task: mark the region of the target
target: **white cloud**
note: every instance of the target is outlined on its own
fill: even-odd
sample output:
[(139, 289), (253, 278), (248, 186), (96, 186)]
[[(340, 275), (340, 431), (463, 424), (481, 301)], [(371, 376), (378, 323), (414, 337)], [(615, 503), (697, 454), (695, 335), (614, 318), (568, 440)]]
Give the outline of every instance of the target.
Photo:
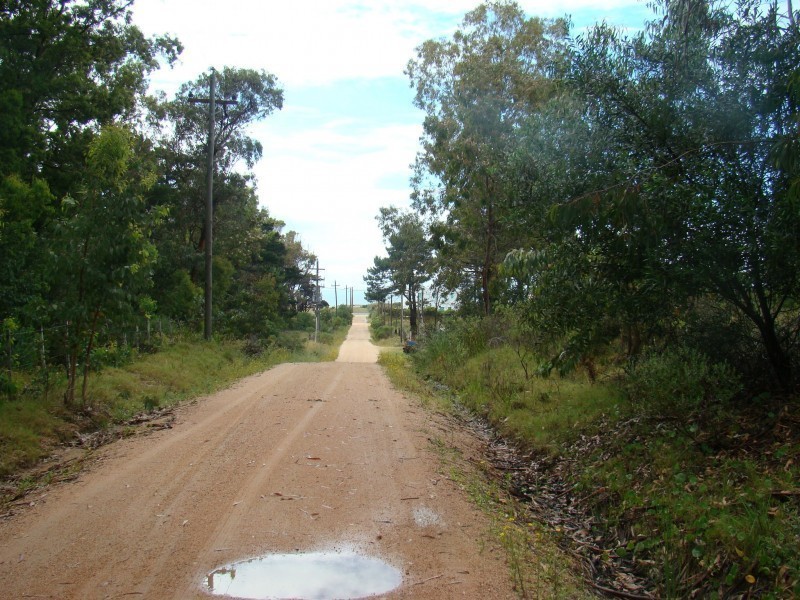
[(359, 134), (351, 133), (349, 124), (331, 122), (325, 128), (302, 130), (280, 137), (271, 135), (268, 123), (258, 128), (267, 139), (265, 157), (256, 168), (260, 197), (272, 215), (286, 222), (288, 229), (294, 229), (301, 233), (304, 246), (317, 253), (331, 280), (363, 289), (362, 279), (374, 256), (385, 253), (375, 217), (381, 206), (408, 204), (408, 189), (389, 189), (381, 183), (390, 173), (407, 178), (408, 165), (413, 161), (420, 130), (418, 125), (405, 126), (391, 125), (379, 126)]
[[(333, 302), (332, 282), (363, 289), (363, 276), (375, 255), (384, 253), (375, 218), (380, 206), (407, 205), (410, 189), (397, 183), (407, 180), (421, 130), (422, 116), (414, 113), (402, 70), (424, 40), (451, 35), (468, 11), (480, 4), (478, 0), (311, 0), (299, 2), (268, 0), (135, 0), (133, 21), (148, 35), (168, 33), (179, 38), (186, 48), (177, 67), (154, 74), (151, 87), (173, 94), (181, 83), (194, 80), (212, 66), (263, 69), (276, 75), (287, 92), (285, 109), (252, 128), (251, 134), (262, 142), (266, 153), (256, 168), (260, 198), (274, 217), (286, 221), (287, 228), (297, 230), (305, 246), (319, 255), (329, 286), (324, 297)], [(551, 17), (591, 13), (599, 18), (625, 7), (642, 8), (635, 0), (570, 0), (565, 4), (541, 0), (520, 0), (520, 4), (528, 14)]]

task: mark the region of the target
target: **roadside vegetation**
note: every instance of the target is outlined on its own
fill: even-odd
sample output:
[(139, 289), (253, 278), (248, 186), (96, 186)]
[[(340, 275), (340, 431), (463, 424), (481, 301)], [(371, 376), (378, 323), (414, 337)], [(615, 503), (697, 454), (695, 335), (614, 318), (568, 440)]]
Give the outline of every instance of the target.
[(183, 331), (163, 338), (154, 338), (147, 348), (97, 348), (96, 353), (103, 354), (106, 365), (92, 377), (87, 387), (86, 401), (79, 411), (63, 405), (63, 394), (68, 381), (64, 372), (50, 371), (44, 376), (39, 371), (20, 374), (20, 389), (12, 400), (0, 401), (0, 478), (12, 482), (4, 492), (15, 495), (20, 474), (61, 447), (86, 448), (85, 438), (117, 428), (122, 435), (127, 422), (145, 420), (149, 414), (159, 416), (181, 402), (222, 389), (236, 380), (285, 362), (334, 361), (352, 320), (349, 307), (339, 307), (337, 312), (330, 308), (321, 310), (321, 330), (317, 342), (313, 341), (314, 315), (298, 315), (294, 322), (297, 328), (284, 331), (264, 343), (218, 336), (207, 342), (198, 334)]
[[(261, 205), (252, 171), (264, 148), (249, 132), (250, 126), (283, 108), (283, 91), (276, 77), (266, 71), (222, 66), (214, 75), (218, 97), (237, 100), (216, 114), (213, 209), (213, 259), (206, 262), (212, 231), (206, 231), (208, 107), (191, 100), (210, 97), (213, 76), (206, 72), (183, 84), (173, 98), (147, 92), (152, 72), (172, 65), (183, 51), (180, 41), (165, 35), (145, 36), (132, 21), (132, 1), (45, 0), (4, 4), (0, 26), (0, 302), (0, 475), (5, 477), (45, 456), (53, 445), (75, 442), (77, 434), (123, 422), (140, 411), (155, 411), (279, 361), (328, 359), (335, 356), (336, 337), (350, 321), (349, 309), (323, 310), (323, 332), (317, 344), (307, 341), (313, 328), (317, 257), (303, 247), (296, 232), (289, 231)], [(196, 333), (202, 329), (208, 287), (212, 290), (213, 339), (202, 343)], [(207, 267), (214, 285), (207, 286)]]
[[(545, 529), (536, 531), (582, 557), (586, 578), (600, 586), (644, 597), (795, 597), (800, 591), (800, 559), (796, 551), (800, 533), (800, 464), (800, 414), (796, 404), (779, 397), (759, 398), (757, 409), (728, 368), (711, 366), (705, 358), (689, 351), (653, 353), (633, 365), (610, 354), (593, 366), (592, 375), (585, 369), (548, 377), (532, 374), (531, 366), (543, 358), (532, 353), (522, 356), (513, 343), (515, 320), (507, 315), (490, 319), (453, 321), (448, 329), (426, 339), (418, 353), (382, 355), (382, 360), (395, 384), (419, 394), (437, 410), (464, 411), (481, 418), (506, 447), (486, 459), (495, 466), (495, 481), (522, 507), (514, 514), (515, 552), (534, 552), (534, 538), (520, 541), (519, 530), (532, 521)], [(496, 504), (497, 514), (508, 515), (509, 505)], [(525, 569), (540, 569), (536, 558), (531, 558)]]

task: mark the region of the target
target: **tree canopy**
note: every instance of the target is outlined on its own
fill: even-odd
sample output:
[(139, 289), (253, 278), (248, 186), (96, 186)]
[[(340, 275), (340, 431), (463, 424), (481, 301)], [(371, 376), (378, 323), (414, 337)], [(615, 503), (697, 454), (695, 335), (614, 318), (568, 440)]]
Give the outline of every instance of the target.
[[(174, 99), (147, 96), (148, 76), (161, 65), (171, 66), (182, 50), (178, 40), (166, 36), (146, 37), (131, 21), (132, 0), (35, 0), (4, 2), (0, 8), (0, 320), (5, 338), (40, 335), (45, 364), (63, 364), (69, 381), (65, 400), (69, 405), (77, 400), (79, 379), (83, 376), (82, 400), (97, 349), (125, 343), (126, 336), (154, 318), (166, 318), (194, 329), (202, 313), (203, 208), (205, 193), (208, 110), (189, 102), (190, 95), (208, 96), (209, 73), (183, 85)], [(283, 232), (284, 225), (261, 207), (252, 170), (264, 151), (259, 141), (248, 135), (248, 125), (281, 109), (284, 94), (276, 78), (266, 71), (225, 67), (219, 71), (218, 97), (237, 99), (235, 106), (220, 106), (216, 115), (215, 210), (217, 253), (213, 267), (217, 318), (223, 334), (272, 339), (308, 301), (312, 292), (310, 266), (314, 258), (302, 246), (294, 232)]]
[(418, 106), (425, 112), (423, 145), (417, 159), (412, 199), (415, 211), (435, 217), (428, 229), (435, 252), (433, 275), (455, 294), (461, 312), (489, 314), (497, 304), (521, 307), (530, 323), (560, 343), (548, 367), (568, 368), (619, 337), (631, 358), (647, 347), (667, 343), (692, 345), (769, 386), (791, 391), (798, 383), (800, 216), (798, 209), (798, 72), (800, 40), (796, 19), (781, 6), (748, 1), (733, 5), (699, 0), (655, 3), (653, 17), (643, 30), (629, 36), (603, 23), (570, 38), (567, 22), (528, 18), (514, 2), (489, 2), (469, 13), (451, 39), (425, 41), (407, 68)]

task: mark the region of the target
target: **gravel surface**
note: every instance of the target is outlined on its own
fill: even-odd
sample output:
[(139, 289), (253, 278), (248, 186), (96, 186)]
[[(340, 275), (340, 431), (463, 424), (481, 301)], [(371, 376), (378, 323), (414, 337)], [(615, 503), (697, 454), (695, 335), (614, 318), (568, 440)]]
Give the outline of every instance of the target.
[(173, 428), (115, 442), (97, 451), (98, 459), (74, 482), (53, 486), (30, 496), (31, 507), (0, 524), (0, 598), (208, 598), (208, 574), (228, 564), (272, 553), (343, 552), (381, 559), (402, 572), (402, 584), (383, 598), (514, 598), (503, 554), (488, 534), (489, 523), (448, 475), (429, 438), (435, 438), (474, 454), (470, 436), (392, 388), (375, 361), (379, 350), (369, 342), (366, 317), (358, 314), (336, 363), (284, 364), (178, 409)]

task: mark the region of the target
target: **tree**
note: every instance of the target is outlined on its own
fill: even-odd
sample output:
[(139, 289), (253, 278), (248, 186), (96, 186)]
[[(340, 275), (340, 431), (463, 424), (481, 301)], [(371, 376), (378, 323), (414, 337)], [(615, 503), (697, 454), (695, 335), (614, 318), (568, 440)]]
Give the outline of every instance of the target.
[(60, 255), (65, 239), (57, 226), (74, 208), (73, 201), (86, 192), (86, 156), (103, 128), (135, 116), (150, 73), (159, 66), (160, 58), (171, 64), (182, 49), (176, 40), (166, 37), (146, 38), (130, 21), (130, 0), (36, 0), (24, 1), (13, 0), (0, 4), (0, 231), (0, 270), (2, 281), (0, 316), (18, 318), (23, 326), (47, 325), (48, 307), (63, 300), (56, 295), (58, 272), (48, 269), (50, 255)]
[[(555, 92), (567, 31), (567, 22), (527, 18), (517, 4), (512, 2), (492, 2), (480, 6), (465, 17), (462, 30), (457, 31), (451, 40), (427, 41), (417, 51), (417, 59), (410, 62), (407, 71), (416, 90), (415, 104), (425, 112), (423, 149), (417, 157), (414, 200), (416, 209), (444, 215), (444, 221), (432, 229), (441, 268), (450, 273), (442, 278), (451, 290), (474, 288), (471, 278), (476, 275), (482, 313), (490, 314), (493, 300), (500, 292), (496, 268), (507, 252), (519, 244), (525, 233), (524, 225), (512, 217), (516, 200), (511, 182), (513, 176), (506, 167), (516, 147), (518, 126), (526, 116)], [(472, 299), (461, 294), (462, 305), (470, 303)]]
[[(800, 216), (791, 192), (798, 173), (789, 139), (797, 133), (797, 122), (791, 84), (800, 57), (798, 28), (781, 17), (776, 6), (766, 8), (746, 2), (734, 9), (692, 0), (659, 4), (664, 16), (631, 40), (603, 25), (597, 26), (576, 45), (569, 82), (573, 99), (586, 98), (583, 108), (570, 119), (585, 152), (585, 160), (545, 147), (573, 179), (590, 182), (589, 187), (562, 185), (553, 177), (550, 190), (564, 189), (551, 213), (556, 230), (551, 239), (556, 246), (543, 254), (540, 248), (510, 257), (510, 267), (522, 267), (534, 292), (532, 310), (549, 306), (571, 334), (585, 337), (610, 315), (619, 321), (632, 355), (641, 347), (644, 335), (664, 334), (667, 328), (675, 329), (694, 303), (705, 297), (731, 306), (755, 331), (777, 387), (790, 391), (796, 384), (797, 334), (800, 324), (797, 302)], [(571, 271), (573, 282), (592, 281), (595, 289), (580, 302), (559, 301), (558, 286), (568, 285)], [(541, 113), (527, 128), (531, 132), (543, 124)], [(592, 306), (596, 319), (587, 319), (585, 308)]]
[[(156, 236), (162, 260), (156, 274), (163, 297), (181, 289), (186, 289), (185, 280), (179, 273), (188, 273), (192, 286), (202, 286), (205, 236), (203, 215), (206, 195), (207, 129), (207, 106), (189, 103), (190, 97), (209, 97), (210, 75), (204, 73), (196, 81), (182, 85), (174, 101), (150, 99), (150, 132), (156, 139), (163, 175), (153, 195), (157, 202), (167, 205), (171, 213)], [(214, 212), (215, 218), (215, 269), (224, 270), (244, 264), (255, 251), (253, 245), (258, 243), (260, 220), (254, 177), (237, 169), (241, 163), (249, 170), (262, 155), (261, 143), (247, 135), (247, 127), (254, 121), (265, 117), (282, 107), (283, 93), (274, 77), (266, 72), (225, 67), (217, 76), (217, 96), (237, 99), (237, 105), (220, 107), (216, 115), (215, 174)], [(215, 280), (215, 297), (224, 304), (220, 282)]]
[(83, 383), (81, 398), (85, 401), (91, 354), (99, 328), (108, 320), (117, 322), (152, 305), (147, 294), (152, 282), (151, 273), (158, 252), (149, 239), (150, 228), (165, 214), (161, 209), (146, 210), (145, 194), (155, 180), (155, 164), (146, 142), (131, 131), (121, 126), (110, 126), (103, 129), (90, 146), (85, 159), (85, 173), (75, 195), (63, 199), (54, 242), (59, 251), (53, 254), (53, 303), (54, 317), (66, 323), (66, 345), (68, 385), (65, 395), (65, 403), (74, 404), (79, 362), (83, 359)]
[(283, 241), (286, 249), (284, 263), (285, 283), (288, 293), (288, 299), (291, 309), (297, 312), (305, 312), (313, 301), (315, 290), (315, 282), (313, 273), (317, 262), (317, 257), (302, 246), (299, 236), (296, 231), (289, 231), (284, 236)]
[(0, 7), (0, 130), (0, 175), (16, 173), (26, 182), (35, 176), (46, 180), (55, 198), (59, 199), (71, 190), (97, 127), (108, 124), (120, 116), (132, 116), (145, 89), (147, 75), (159, 66), (158, 61), (162, 56), (171, 64), (181, 50), (180, 43), (168, 37), (146, 38), (131, 22), (130, 8), (133, 0), (10, 0)]
[(381, 208), (377, 217), (386, 245), (388, 256), (384, 258), (375, 257), (373, 266), (365, 279), (368, 285), (368, 293), (371, 298), (380, 297), (384, 299), (388, 293), (402, 294), (406, 298), (409, 310), (411, 336), (416, 337), (418, 332), (417, 319), (417, 298), (422, 285), (430, 279), (430, 271), (432, 251), (427, 238), (424, 224), (417, 214), (409, 211), (403, 212), (395, 207)]
[(0, 278), (0, 314), (5, 318), (31, 317), (41, 309), (48, 286), (46, 275), (46, 257), (49, 251), (46, 242), (40, 234), (52, 218), (54, 210), (52, 206), (53, 198), (46, 183), (38, 178), (26, 184), (15, 174), (0, 180)]

